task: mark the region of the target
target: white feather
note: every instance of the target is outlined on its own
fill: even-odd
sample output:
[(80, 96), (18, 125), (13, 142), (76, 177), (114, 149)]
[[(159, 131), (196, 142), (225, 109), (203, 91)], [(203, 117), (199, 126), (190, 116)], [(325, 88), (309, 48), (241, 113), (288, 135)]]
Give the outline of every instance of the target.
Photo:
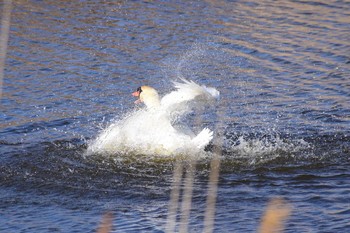
[(177, 90), (170, 93), (164, 96), (161, 100), (161, 106), (165, 109), (172, 108), (173, 105), (179, 106), (179, 104), (199, 98), (205, 103), (206, 102), (214, 99), (219, 97), (219, 93), (216, 89), (212, 88), (209, 88), (205, 86), (201, 86), (197, 84), (192, 81), (188, 81), (184, 79), (181, 79), (182, 83), (178, 82), (174, 82), (174, 86)]

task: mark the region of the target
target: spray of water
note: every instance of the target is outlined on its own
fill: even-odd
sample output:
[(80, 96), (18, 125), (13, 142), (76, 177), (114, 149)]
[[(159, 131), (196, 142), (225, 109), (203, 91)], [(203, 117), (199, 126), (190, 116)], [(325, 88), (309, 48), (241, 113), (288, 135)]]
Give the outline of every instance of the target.
[[(211, 141), (213, 134), (208, 128), (202, 128), (199, 133), (192, 132), (191, 128), (181, 120), (183, 116), (190, 113), (199, 106), (206, 106), (213, 102), (218, 97), (219, 92), (213, 88), (202, 86), (190, 81), (182, 80), (182, 83), (175, 83), (176, 90), (163, 97), (159, 103), (158, 98), (158, 93), (156, 96), (154, 90), (145, 87), (140, 96), (143, 95), (142, 99), (145, 103), (147, 107), (132, 112), (120, 120), (112, 122), (107, 128), (102, 131), (96, 139), (89, 145), (87, 154), (134, 154), (157, 155), (164, 155), (169, 156), (181, 154), (193, 154), (202, 151), (204, 155), (204, 147)], [(155, 101), (156, 105), (150, 105), (151, 101)]]

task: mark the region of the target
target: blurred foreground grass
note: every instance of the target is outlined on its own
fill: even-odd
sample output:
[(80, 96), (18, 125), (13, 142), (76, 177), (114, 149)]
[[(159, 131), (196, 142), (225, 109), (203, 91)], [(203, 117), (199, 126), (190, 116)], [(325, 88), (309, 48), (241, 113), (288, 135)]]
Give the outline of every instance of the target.
[[(292, 210), (291, 206), (288, 202), (281, 198), (272, 198), (269, 202), (263, 215), (261, 219), (261, 223), (257, 232), (260, 233), (282, 233), (284, 230), (284, 224), (290, 215)], [(113, 232), (113, 214), (110, 212), (108, 212), (103, 215), (102, 220), (98, 229), (97, 228), (97, 233), (108, 233)], [(115, 229), (114, 232), (118, 232)]]

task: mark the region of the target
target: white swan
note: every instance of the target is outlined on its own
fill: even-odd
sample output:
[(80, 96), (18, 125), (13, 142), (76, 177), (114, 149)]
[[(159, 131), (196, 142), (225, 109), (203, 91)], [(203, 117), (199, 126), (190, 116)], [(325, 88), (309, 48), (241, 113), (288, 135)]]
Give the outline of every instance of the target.
[(182, 125), (180, 127), (175, 124), (181, 116), (191, 112), (194, 107), (205, 106), (211, 103), (219, 97), (219, 93), (216, 89), (204, 86), (200, 86), (192, 81), (191, 82), (181, 78), (182, 82), (173, 82), (176, 90), (166, 95), (161, 100), (158, 93), (154, 88), (147, 86), (140, 86), (132, 95), (138, 98), (134, 103), (144, 103), (147, 107), (137, 111), (119, 121), (115, 122), (105, 129), (88, 147), (88, 153), (106, 153), (110, 154), (119, 153), (131, 153), (170, 155), (194, 150), (197, 151), (203, 150), (213, 138), (213, 132), (206, 128), (196, 135)]

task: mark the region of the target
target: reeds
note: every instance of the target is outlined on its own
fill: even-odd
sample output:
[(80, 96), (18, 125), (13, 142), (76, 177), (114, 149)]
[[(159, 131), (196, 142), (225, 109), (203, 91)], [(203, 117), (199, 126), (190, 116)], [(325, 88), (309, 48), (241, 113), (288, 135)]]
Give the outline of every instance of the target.
[[(284, 224), (288, 218), (291, 213), (291, 205), (285, 200), (281, 198), (272, 198), (269, 202), (265, 211), (261, 219), (261, 223), (257, 232), (260, 233), (282, 233), (284, 229)], [(176, 204), (176, 206), (170, 205), (168, 219), (165, 232), (169, 232), (170, 233), (175, 232), (176, 216), (176, 210), (178, 206), (178, 200), (180, 191), (178, 185), (176, 191), (170, 200), (170, 204)], [(96, 233), (107, 233), (112, 232), (112, 226), (113, 216), (111, 212), (107, 212), (102, 218), (102, 221)], [(203, 231), (204, 232), (213, 231), (213, 225), (214, 221), (208, 221), (210, 222), (205, 222), (206, 226)], [(179, 232), (188, 232), (187, 225), (180, 225)], [(178, 175), (183, 170), (182, 164), (180, 169), (178, 166), (175, 170)], [(176, 185), (182, 183), (178, 180), (176, 180)], [(188, 224), (188, 220), (187, 218), (186, 224)], [(181, 216), (181, 219), (185, 218)], [(214, 213), (210, 213), (209, 217), (210, 215)]]
[(258, 232), (261, 233), (279, 233), (283, 232), (284, 226), (284, 224), (286, 220), (289, 216), (291, 212), (291, 206), (284, 199), (280, 198), (273, 198), (269, 203), (262, 218), (259, 230)]
[(3, 5), (3, 10), (1, 20), (0, 44), (0, 100), (2, 96), (3, 83), (6, 56), (9, 36), (10, 26), (10, 21), (12, 9), (12, 0), (4, 0)]
[(102, 218), (102, 221), (98, 229), (97, 228), (97, 233), (108, 233), (112, 231), (113, 215), (111, 212), (108, 212), (104, 214)]
[(175, 231), (176, 223), (176, 218), (179, 201), (181, 183), (183, 171), (183, 164), (179, 161), (175, 162), (175, 166), (173, 174), (173, 181), (171, 191), (169, 204), (168, 211), (167, 222), (165, 228), (165, 232), (170, 233)]

